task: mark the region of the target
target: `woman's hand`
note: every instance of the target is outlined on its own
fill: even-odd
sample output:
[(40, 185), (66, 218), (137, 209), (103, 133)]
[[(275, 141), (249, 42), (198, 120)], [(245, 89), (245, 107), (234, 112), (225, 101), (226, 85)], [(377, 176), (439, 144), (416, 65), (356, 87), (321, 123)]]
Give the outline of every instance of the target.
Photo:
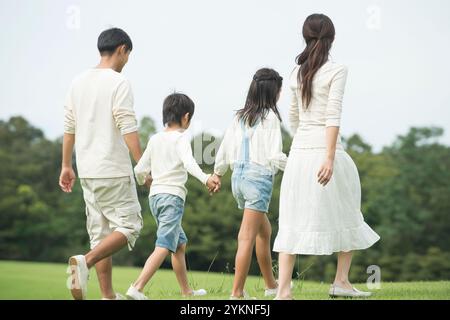
[(327, 158), (323, 163), (318, 173), (318, 182), (324, 186), (329, 182), (332, 176), (333, 172), (334, 159), (331, 159)]

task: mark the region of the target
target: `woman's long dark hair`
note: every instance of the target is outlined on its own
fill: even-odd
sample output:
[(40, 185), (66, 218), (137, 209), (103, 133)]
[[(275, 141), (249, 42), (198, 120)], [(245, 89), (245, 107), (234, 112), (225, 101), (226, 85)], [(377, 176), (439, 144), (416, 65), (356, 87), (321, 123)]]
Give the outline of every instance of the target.
[(313, 14), (308, 16), (304, 23), (302, 32), (306, 45), (306, 49), (296, 57), (296, 62), (300, 67), (297, 77), (301, 90), (301, 94), (303, 105), (307, 108), (311, 102), (312, 96), (312, 84), (314, 75), (323, 64), (327, 62), (329, 54), (335, 35), (335, 28), (330, 18), (323, 14)]
[(244, 108), (237, 111), (238, 118), (250, 126), (252, 126), (256, 124), (259, 119), (264, 120), (270, 109), (274, 112), (281, 121), (281, 118), (278, 109), (276, 105), (281, 88), (283, 78), (275, 70), (267, 68), (262, 68), (256, 72), (250, 85)]

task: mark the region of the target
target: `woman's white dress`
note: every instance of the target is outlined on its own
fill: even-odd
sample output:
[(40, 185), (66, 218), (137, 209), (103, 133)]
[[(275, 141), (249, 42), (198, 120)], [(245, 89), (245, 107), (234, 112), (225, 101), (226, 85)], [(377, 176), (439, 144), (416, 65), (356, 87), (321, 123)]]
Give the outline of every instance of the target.
[(295, 134), (281, 184), (279, 215), (279, 230), (274, 245), (274, 251), (292, 254), (319, 255), (328, 255), (334, 252), (349, 251), (368, 248), (381, 238), (366, 223), (361, 212), (361, 189), (358, 171), (353, 161), (343, 148), (340, 135), (338, 136), (332, 177), (326, 186), (319, 185), (317, 175), (326, 155), (326, 141), (325, 134), (327, 126), (340, 126), (342, 102), (347, 74), (347, 67), (328, 61), (318, 71), (313, 80), (312, 100), (307, 110), (303, 108), (301, 95), (297, 82), (298, 66), (292, 73), (290, 81), (292, 97), (289, 115), (291, 129)]

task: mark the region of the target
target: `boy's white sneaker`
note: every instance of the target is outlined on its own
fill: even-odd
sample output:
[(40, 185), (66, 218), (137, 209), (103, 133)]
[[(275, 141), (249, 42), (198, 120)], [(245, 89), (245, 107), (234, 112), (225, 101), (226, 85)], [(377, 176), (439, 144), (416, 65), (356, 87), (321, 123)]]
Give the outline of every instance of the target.
[(68, 287), (72, 295), (75, 300), (85, 300), (87, 295), (87, 285), (89, 277), (89, 270), (86, 263), (85, 257), (82, 255), (77, 255), (69, 258), (68, 265), (69, 263), (68, 272), (70, 275), (68, 283)]
[(193, 290), (192, 292), (192, 296), (202, 296), (207, 295), (207, 291), (204, 289), (200, 289), (196, 290)]
[(115, 298), (111, 299), (103, 297), (101, 300), (127, 300), (127, 298), (121, 294), (120, 293), (116, 293), (115, 296)]
[(333, 298), (338, 297), (359, 298), (364, 298), (369, 297), (373, 294), (371, 292), (367, 292), (361, 291), (353, 287), (351, 290), (349, 289), (342, 288), (336, 285), (332, 284), (329, 291), (329, 295)]
[(131, 284), (126, 294), (126, 296), (128, 299), (135, 300), (149, 300), (149, 298), (144, 294), (138, 290), (132, 285)]
[[(275, 282), (277, 283), (277, 287), (275, 288), (270, 289), (270, 288), (265, 289), (265, 297), (274, 296), (276, 296), (278, 291), (278, 280)], [(292, 281), (290, 283), (290, 288), (293, 289), (294, 285)]]

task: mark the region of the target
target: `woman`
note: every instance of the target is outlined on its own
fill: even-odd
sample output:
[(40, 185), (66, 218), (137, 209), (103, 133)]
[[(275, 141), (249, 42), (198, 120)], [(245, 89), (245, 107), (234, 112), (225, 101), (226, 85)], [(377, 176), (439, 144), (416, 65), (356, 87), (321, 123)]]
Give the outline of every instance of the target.
[(279, 252), (279, 288), (276, 299), (292, 299), (290, 284), (296, 254), (313, 255), (329, 255), (337, 251), (338, 259), (336, 277), (329, 291), (330, 296), (343, 296), (354, 297), (369, 296), (371, 292), (363, 292), (354, 288), (349, 281), (348, 276), (353, 250), (366, 249), (379, 240), (379, 236), (365, 223), (360, 208), (361, 190), (358, 172), (353, 161), (343, 148), (339, 131), (343, 96), (347, 73), (347, 67), (330, 61), (329, 54), (335, 35), (335, 31), (332, 21), (324, 14), (313, 14), (306, 19), (303, 28), (303, 35), (307, 48), (296, 58), (297, 66), (291, 76), (292, 99), (289, 114), (291, 129), (295, 134), (282, 182), (280, 198), (279, 231), (274, 244), (274, 251)]

